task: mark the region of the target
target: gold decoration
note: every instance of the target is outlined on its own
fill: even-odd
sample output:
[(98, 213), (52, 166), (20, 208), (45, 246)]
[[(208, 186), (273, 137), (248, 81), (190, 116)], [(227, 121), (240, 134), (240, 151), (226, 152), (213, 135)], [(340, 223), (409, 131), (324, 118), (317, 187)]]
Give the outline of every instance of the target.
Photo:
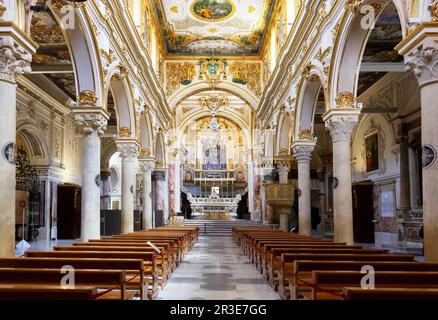
[(120, 65), (118, 66), (119, 70), (119, 73), (115, 74), (112, 76), (112, 80), (124, 80), (128, 75), (128, 69), (125, 67)]
[(81, 92), (79, 96), (79, 101), (81, 105), (95, 105), (97, 101), (97, 97), (95, 93), (93, 91), (87, 90), (85, 90)]
[(51, 3), (51, 7), (57, 10), (59, 10), (67, 3), (63, 0), (51, 0), (50, 5)]
[(289, 154), (288, 149), (286, 148), (280, 148), (279, 153), (280, 156), (288, 156)]
[(336, 100), (336, 106), (339, 108), (353, 108), (355, 103), (355, 99), (353, 94), (350, 92), (341, 92), (337, 95)]
[(150, 150), (147, 148), (142, 148), (140, 152), (140, 158), (146, 158), (150, 156)]
[(128, 127), (121, 127), (119, 130), (119, 137), (130, 137), (131, 135), (131, 129)]
[(189, 62), (183, 63), (167, 63), (166, 68), (166, 81), (167, 79), (166, 90), (167, 94), (170, 95), (174, 93), (175, 91), (181, 84), (186, 85), (190, 84), (193, 80), (195, 76), (195, 65)]
[(434, 22), (438, 22), (438, 0), (435, 0), (430, 4), (429, 9), (430, 12), (432, 17), (432, 21)]
[(247, 63), (238, 61), (233, 63), (230, 67), (230, 71), (232, 75), (233, 81), (237, 83), (246, 84), (250, 90), (254, 92), (257, 96), (261, 96), (261, 87), (260, 83), (261, 77), (261, 69), (259, 63)]
[(312, 133), (310, 129), (301, 129), (299, 132), (298, 136), (300, 140), (310, 140), (314, 137), (312, 137)]
[(346, 0), (344, 5), (346, 10), (349, 11), (354, 12), (352, 13), (357, 13), (358, 10), (363, 1), (364, 0)]
[(2, 3), (4, 2), (0, 2), (0, 21), (4, 20), (3, 19), (4, 14), (7, 9), (5, 5)]

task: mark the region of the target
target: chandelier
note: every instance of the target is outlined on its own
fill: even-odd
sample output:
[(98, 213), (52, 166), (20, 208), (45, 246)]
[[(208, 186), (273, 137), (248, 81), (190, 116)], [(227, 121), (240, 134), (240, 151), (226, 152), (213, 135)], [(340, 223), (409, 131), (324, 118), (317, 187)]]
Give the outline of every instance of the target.
[(206, 107), (210, 109), (211, 120), (209, 125), (207, 128), (212, 131), (216, 132), (221, 129), (216, 116), (217, 116), (218, 110), (221, 107), (228, 105), (229, 101), (228, 99), (229, 98), (224, 95), (210, 94), (212, 95), (201, 97), (199, 101), (200, 101), (201, 106)]

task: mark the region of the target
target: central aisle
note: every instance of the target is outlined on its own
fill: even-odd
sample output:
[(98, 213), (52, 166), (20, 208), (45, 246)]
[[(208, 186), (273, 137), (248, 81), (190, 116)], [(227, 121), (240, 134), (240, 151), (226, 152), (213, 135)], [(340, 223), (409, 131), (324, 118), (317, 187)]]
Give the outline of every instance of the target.
[(280, 298), (276, 291), (271, 288), (247, 257), (243, 255), (240, 249), (233, 241), (231, 237), (200, 236), (199, 241), (186, 256), (183, 262), (172, 276), (165, 287), (158, 295), (157, 300), (275, 300)]

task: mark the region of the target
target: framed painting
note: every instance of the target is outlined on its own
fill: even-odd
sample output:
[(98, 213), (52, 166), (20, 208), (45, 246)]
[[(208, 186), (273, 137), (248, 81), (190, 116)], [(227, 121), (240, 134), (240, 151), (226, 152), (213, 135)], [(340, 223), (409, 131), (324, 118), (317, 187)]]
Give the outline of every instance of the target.
[(365, 138), (366, 163), (366, 168), (367, 172), (372, 172), (378, 170), (379, 170), (379, 156), (378, 135), (379, 134), (375, 133), (370, 135)]

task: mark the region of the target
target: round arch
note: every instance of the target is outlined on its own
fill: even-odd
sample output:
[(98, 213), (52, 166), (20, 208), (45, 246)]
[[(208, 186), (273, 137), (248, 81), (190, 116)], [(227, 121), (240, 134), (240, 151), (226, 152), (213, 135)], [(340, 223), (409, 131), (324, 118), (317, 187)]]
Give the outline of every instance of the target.
[[(336, 38), (333, 50), (334, 53), (331, 58), (331, 65), (328, 83), (329, 107), (333, 109), (336, 105), (336, 99), (339, 93), (347, 93), (355, 98), (357, 95), (357, 89), (361, 64), (364, 52), (373, 28), (362, 28), (364, 15), (358, 10), (350, 10), (345, 13), (340, 23), (339, 32)], [(382, 0), (376, 14), (376, 21), (380, 16), (388, 5), (393, 3), (397, 10), (401, 23), (403, 39), (407, 33), (405, 7), (401, 0)], [(363, 4), (372, 4), (369, 0)], [(378, 7), (374, 6), (375, 10)]]
[(20, 137), (25, 144), (29, 152), (29, 159), (32, 163), (36, 163), (36, 162), (40, 165), (49, 165), (50, 155), (48, 145), (46, 139), (43, 137), (46, 135), (33, 125), (29, 124), (22, 124), (17, 127), (17, 137)]
[(280, 156), (285, 150), (289, 155), (291, 145), (292, 123), (293, 120), (290, 114), (284, 110), (279, 113), (277, 130), (276, 134), (275, 155)]
[[(105, 95), (104, 88), (104, 79), (102, 70), (98, 43), (93, 31), (93, 27), (90, 23), (87, 17), (86, 8), (82, 6), (75, 9), (75, 23), (80, 25), (73, 28), (60, 28), (66, 40), (70, 53), (75, 76), (76, 92), (78, 98), (82, 92), (88, 91), (95, 94), (97, 99), (96, 104), (103, 105)], [(70, 12), (62, 13), (62, 7), (56, 7), (50, 1), (49, 6), (57, 23), (62, 26), (61, 18), (65, 15)]]
[[(240, 98), (248, 104), (253, 111), (257, 109), (258, 105), (258, 99), (252, 92), (245, 88), (240, 85), (232, 83), (226, 82), (218, 82), (215, 86), (215, 90), (227, 92), (236, 96)], [(204, 91), (211, 91), (212, 89), (211, 85), (205, 81), (192, 84), (176, 91), (169, 99), (169, 105), (172, 111), (177, 107), (180, 102), (196, 94), (200, 93)]]

